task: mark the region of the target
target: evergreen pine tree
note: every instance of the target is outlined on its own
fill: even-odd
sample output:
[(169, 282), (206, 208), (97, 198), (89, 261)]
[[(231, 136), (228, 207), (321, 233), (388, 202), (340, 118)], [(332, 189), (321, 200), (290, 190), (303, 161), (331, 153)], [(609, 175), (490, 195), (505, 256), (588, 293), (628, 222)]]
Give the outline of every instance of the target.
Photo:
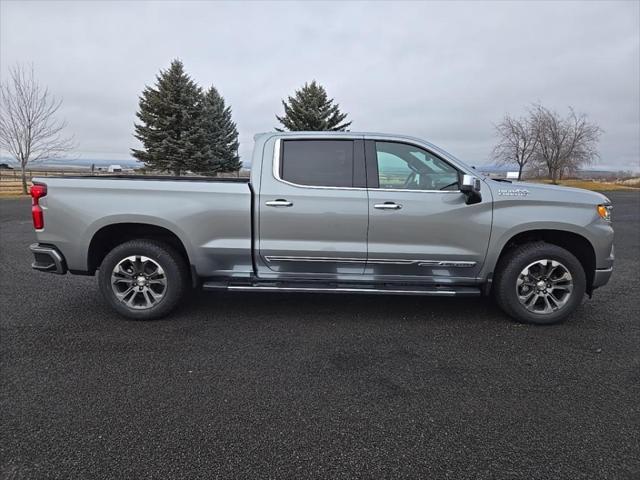
[[(294, 97), (288, 97), (288, 102), (282, 101), (284, 109), (284, 116), (275, 115), (277, 119), (287, 131), (345, 131), (352, 123), (345, 121), (347, 114), (340, 111), (338, 104), (334, 104), (334, 99), (329, 99), (325, 89), (314, 80), (309, 84), (305, 83), (302, 89), (296, 91)], [(283, 129), (275, 127), (277, 131), (283, 131)]]
[(141, 122), (135, 125), (135, 137), (140, 140), (144, 148), (143, 150), (132, 149), (133, 156), (143, 162), (148, 169), (173, 172), (177, 176), (188, 170), (198, 173), (207, 173), (211, 168), (209, 163), (210, 155), (202, 122), (203, 106), (203, 95), (201, 89), (185, 72), (182, 61), (175, 59), (167, 70), (162, 71), (157, 75), (155, 87), (146, 86), (140, 97), (137, 115)]
[(224, 99), (212, 85), (205, 93), (203, 101), (204, 114), (203, 121), (207, 144), (210, 152), (212, 169), (215, 172), (233, 172), (237, 171), (241, 168), (241, 164), (238, 154), (238, 149), (239, 145), (236, 125), (232, 120), (231, 108), (225, 105)]

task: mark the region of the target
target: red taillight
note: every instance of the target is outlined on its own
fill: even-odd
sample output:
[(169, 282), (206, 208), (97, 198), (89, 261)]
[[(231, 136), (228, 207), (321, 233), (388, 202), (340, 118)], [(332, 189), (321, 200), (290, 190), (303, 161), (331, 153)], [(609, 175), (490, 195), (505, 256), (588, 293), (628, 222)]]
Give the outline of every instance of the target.
[(43, 212), (42, 208), (38, 205), (33, 205), (32, 208), (32, 215), (34, 228), (37, 230), (40, 230), (44, 228), (44, 221)]
[(34, 228), (37, 230), (40, 230), (44, 228), (44, 213), (39, 203), (39, 199), (47, 195), (47, 186), (44, 184), (35, 184), (31, 186), (30, 192), (32, 199), (32, 216)]
[(47, 192), (47, 188), (46, 184), (42, 184), (36, 183), (37, 184), (33, 184), (30, 190), (31, 197), (33, 198), (34, 202), (34, 204), (37, 204), (38, 200), (43, 197), (46, 196)]

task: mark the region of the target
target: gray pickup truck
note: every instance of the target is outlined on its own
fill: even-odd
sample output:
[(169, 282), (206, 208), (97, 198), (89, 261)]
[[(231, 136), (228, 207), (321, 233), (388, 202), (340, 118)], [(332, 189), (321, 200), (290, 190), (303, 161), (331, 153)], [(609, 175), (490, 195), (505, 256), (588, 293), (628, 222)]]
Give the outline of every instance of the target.
[(39, 242), (31, 246), (35, 270), (91, 275), (98, 272), (99, 286), (108, 304), (126, 317), (144, 320), (167, 315), (190, 287), (211, 290), (348, 293), (447, 296), (493, 295), (504, 311), (518, 321), (541, 324), (557, 323), (576, 309), (586, 295), (609, 281), (614, 260), (611, 202), (603, 195), (589, 191), (536, 184), (497, 181), (479, 176), (474, 169), (432, 144), (412, 137), (363, 133), (294, 132), (256, 134), (250, 179), (122, 176), (35, 178), (31, 189), (33, 220)]

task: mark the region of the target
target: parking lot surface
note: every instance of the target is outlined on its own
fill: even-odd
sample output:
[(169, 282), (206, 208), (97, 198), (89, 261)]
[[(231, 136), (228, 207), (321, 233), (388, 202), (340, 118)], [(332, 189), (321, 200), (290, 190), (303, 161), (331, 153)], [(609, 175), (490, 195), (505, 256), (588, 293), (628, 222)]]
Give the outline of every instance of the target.
[(547, 328), (513, 324), (489, 299), (470, 299), (258, 293), (196, 293), (170, 318), (143, 324), (118, 317), (100, 297), (95, 277), (45, 275), (31, 270), (28, 245), (34, 241), (28, 200), (0, 200), (0, 286), (1, 306), (0, 477), (7, 479), (38, 478), (426, 478), (619, 479), (640, 477), (640, 193), (607, 193), (615, 204), (616, 264), (611, 283), (599, 290), (565, 323)]

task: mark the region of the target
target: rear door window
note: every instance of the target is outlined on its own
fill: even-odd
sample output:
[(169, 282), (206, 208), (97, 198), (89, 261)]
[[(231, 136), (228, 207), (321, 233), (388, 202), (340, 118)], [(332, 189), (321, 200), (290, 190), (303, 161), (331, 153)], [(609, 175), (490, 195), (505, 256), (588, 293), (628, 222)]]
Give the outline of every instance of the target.
[(283, 140), (279, 173), (281, 179), (295, 184), (307, 186), (345, 187), (354, 187), (354, 141), (350, 140)]

